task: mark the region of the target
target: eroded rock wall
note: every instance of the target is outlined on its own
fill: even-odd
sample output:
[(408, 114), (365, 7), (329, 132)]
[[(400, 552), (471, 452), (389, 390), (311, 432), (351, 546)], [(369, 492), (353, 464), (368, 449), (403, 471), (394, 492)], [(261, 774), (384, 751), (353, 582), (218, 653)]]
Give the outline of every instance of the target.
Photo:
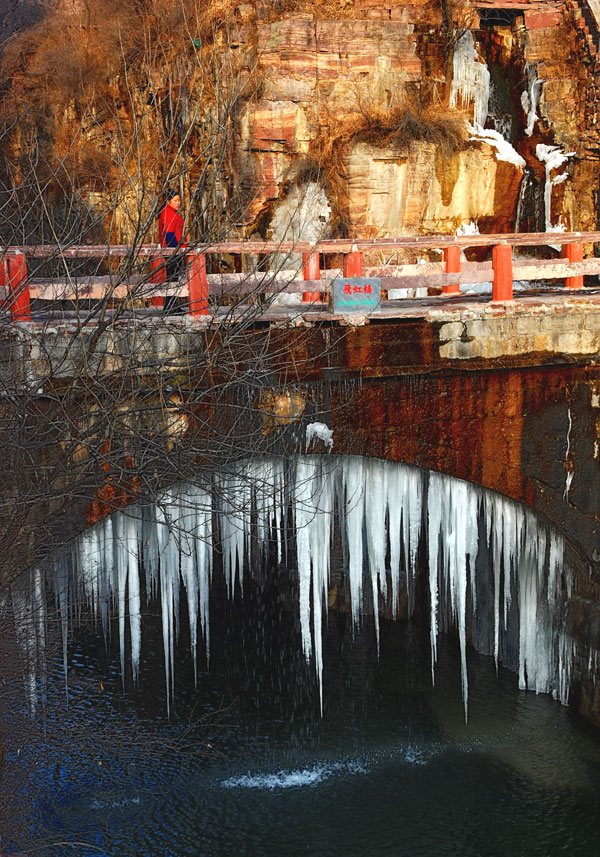
[[(303, 189), (318, 184), (327, 200), (322, 212), (307, 220), (306, 235), (382, 237), (412, 233), (453, 233), (464, 223), (475, 223), (481, 232), (540, 231), (547, 228), (596, 229), (600, 162), (598, 59), (587, 0), (522, 0), (517, 10), (502, 0), (443, 2), (436, 0), (254, 0), (242, 3), (224, 0), (211, 4), (210, 23), (185, 0), (160, 0), (167, 11), (181, 4), (184, 23), (174, 24), (181, 44), (169, 47), (172, 30), (164, 26), (160, 43), (139, 60), (140, 45), (131, 50), (130, 66), (102, 80), (105, 58), (91, 72), (104, 92), (102, 107), (73, 97), (59, 108), (44, 134), (54, 147), (57, 162), (82, 169), (81, 194), (93, 209), (106, 198), (105, 175), (117, 186), (126, 172), (128, 182), (110, 216), (118, 228), (112, 240), (127, 241), (132, 214), (150, 204), (153, 189), (144, 188), (144, 204), (140, 206), (139, 182), (159, 183), (177, 174), (186, 199), (200, 176), (211, 175), (212, 185), (195, 204), (190, 219), (203, 235), (221, 220), (220, 236), (279, 236), (283, 215), (291, 217), (291, 233), (304, 238), (303, 227), (292, 211), (309, 208), (301, 200)], [(81, 48), (83, 68), (96, 56), (95, 31), (84, 4), (61, 0), (73, 57)], [(48, 46), (31, 42), (12, 84), (48, 66)], [(143, 168), (127, 160), (130, 135), (137, 133), (143, 146)], [(224, 157), (206, 138), (208, 133), (224, 135), (228, 145)], [(152, 123), (165, 125), (169, 146), (155, 139)], [(137, 9), (127, 9), (129, 33), (137, 29)], [(86, 168), (95, 163), (95, 179), (86, 187)], [(115, 142), (121, 134), (123, 151), (115, 162)], [(13, 136), (14, 151), (23, 156), (22, 142)], [(228, 98), (227, 116), (213, 119)], [(204, 61), (208, 49), (213, 50), (210, 68)], [(110, 164), (105, 170), (98, 153)]]
[[(317, 12), (287, 15), (276, 20), (267, 17), (266, 4), (257, 3), (258, 61), (266, 77), (260, 101), (245, 106), (238, 158), (251, 160), (258, 185), (244, 225), (267, 235), (270, 216), (304, 158), (320, 165), (324, 180), (333, 175), (335, 187), (329, 189), (331, 209), (343, 208), (345, 230), (365, 237), (420, 232), (454, 232), (463, 222), (476, 221), (481, 231), (511, 231), (515, 228), (520, 186), (526, 171), (532, 200), (518, 228), (539, 231), (549, 226), (583, 230), (596, 228), (598, 148), (594, 114), (595, 68), (581, 39), (570, 4), (531, 2), (530, 9), (514, 15), (503, 2), (486, 6), (498, 6), (499, 18), (480, 17), (474, 6), (451, 34), (445, 32), (440, 4), (358, 0), (352, 7), (354, 18), (344, 20), (320, 19)], [(486, 128), (500, 130), (526, 163), (521, 167), (488, 143), (470, 141), (468, 131), (459, 147), (445, 145), (440, 124), (432, 130), (432, 114), (439, 120), (460, 116), (470, 122), (480, 113), (466, 86), (458, 98), (451, 99), (456, 69), (451, 56), (467, 26), (472, 28), (476, 66), (493, 72), (492, 98), (499, 87), (504, 90), (499, 113), (487, 117)], [(565, 164), (551, 168), (536, 154), (539, 143), (570, 155)], [(547, 182), (558, 179), (551, 186), (549, 215), (542, 203)], [(412, 127), (402, 127), (402, 110), (418, 118)], [(532, 100), (528, 112), (523, 102), (528, 90)], [(394, 135), (394, 114), (401, 130)], [(386, 113), (392, 118), (388, 126), (381, 116)]]

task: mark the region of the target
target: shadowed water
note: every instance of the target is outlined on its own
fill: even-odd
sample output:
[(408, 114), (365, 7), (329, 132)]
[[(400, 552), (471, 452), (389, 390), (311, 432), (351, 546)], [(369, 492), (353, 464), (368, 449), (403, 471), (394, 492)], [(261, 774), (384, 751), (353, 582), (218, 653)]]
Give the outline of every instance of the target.
[[(324, 715), (319, 715), (319, 695), (313, 672), (297, 654), (299, 629), (288, 610), (265, 611), (261, 618), (237, 604), (223, 603), (219, 618), (225, 633), (215, 641), (210, 672), (202, 670), (196, 692), (185, 641), (179, 641), (177, 710), (170, 724), (165, 720), (159, 621), (145, 616), (147, 641), (141, 664), (140, 689), (123, 696), (120, 686), (118, 651), (97, 665), (101, 641), (90, 634), (74, 641), (71, 650), (71, 703), (68, 710), (59, 704), (61, 664), (57, 658), (54, 681), (50, 682), (54, 710), (46, 729), (38, 722), (18, 757), (21, 769), (35, 759), (35, 770), (17, 804), (29, 816), (22, 844), (39, 843), (31, 853), (160, 857), (295, 857), (304, 853), (321, 857), (370, 857), (374, 855), (525, 855), (596, 854), (600, 795), (600, 743), (571, 718), (567, 709), (547, 696), (517, 690), (517, 677), (502, 668), (497, 678), (492, 659), (471, 653), (469, 660), (471, 699), (469, 723), (464, 725), (458, 647), (452, 639), (442, 642), (435, 689), (431, 685), (427, 634), (403, 623), (382, 621), (379, 660), (371, 626), (353, 635), (349, 617), (332, 613), (325, 638)], [(195, 717), (219, 711), (175, 745), (195, 705)], [(185, 744), (197, 739), (203, 744), (199, 754), (187, 754)], [(77, 740), (81, 726), (90, 742)]]

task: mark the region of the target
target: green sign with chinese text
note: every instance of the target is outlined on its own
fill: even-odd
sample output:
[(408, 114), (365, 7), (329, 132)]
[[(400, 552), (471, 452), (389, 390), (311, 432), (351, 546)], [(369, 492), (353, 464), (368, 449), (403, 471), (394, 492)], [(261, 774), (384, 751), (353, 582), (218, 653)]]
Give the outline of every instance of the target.
[(379, 307), (381, 300), (381, 282), (380, 278), (349, 277), (333, 280), (332, 303), (332, 312), (346, 314), (352, 313), (365, 314), (372, 312)]

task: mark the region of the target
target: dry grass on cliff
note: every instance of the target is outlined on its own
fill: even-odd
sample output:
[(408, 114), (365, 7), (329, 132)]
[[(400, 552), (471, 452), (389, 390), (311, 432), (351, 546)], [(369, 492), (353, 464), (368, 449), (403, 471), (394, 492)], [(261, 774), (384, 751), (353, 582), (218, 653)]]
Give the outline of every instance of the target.
[(335, 154), (352, 142), (365, 142), (377, 147), (405, 146), (414, 141), (422, 141), (434, 144), (445, 154), (451, 154), (463, 146), (468, 136), (466, 118), (455, 111), (444, 111), (439, 108), (402, 107), (392, 110), (383, 110), (376, 107), (371, 107), (349, 115), (345, 119), (337, 120), (335, 126), (324, 130), (315, 148), (320, 152), (321, 163), (326, 164), (335, 158)]
[(443, 157), (450, 156), (462, 148), (468, 136), (466, 117), (455, 111), (435, 110), (411, 106), (386, 111), (375, 107), (365, 108), (336, 121), (332, 126), (322, 128), (317, 138), (311, 143), (311, 153), (295, 166), (293, 180), (298, 183), (305, 181), (318, 181), (324, 188), (336, 217), (333, 234), (345, 236), (350, 219), (348, 212), (348, 192), (346, 180), (346, 160), (351, 144), (363, 142), (375, 147), (391, 147), (402, 149), (415, 140), (434, 144)]
[(464, 117), (449, 111), (445, 113), (439, 109), (424, 109), (409, 107), (402, 107), (392, 111), (371, 110), (364, 117), (364, 128), (356, 134), (356, 138), (362, 141), (381, 146), (405, 146), (414, 141), (433, 143), (445, 153), (452, 153), (462, 147), (467, 138), (467, 125)]

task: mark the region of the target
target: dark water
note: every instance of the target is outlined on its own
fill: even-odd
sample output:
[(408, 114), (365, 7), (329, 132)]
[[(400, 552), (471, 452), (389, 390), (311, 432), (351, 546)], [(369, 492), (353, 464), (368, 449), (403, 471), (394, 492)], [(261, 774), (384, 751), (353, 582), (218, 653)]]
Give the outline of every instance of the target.
[(263, 583), (213, 618), (210, 669), (202, 662), (196, 691), (183, 620), (178, 651), (177, 710), (170, 723), (166, 720), (160, 620), (145, 616), (145, 649), (139, 686), (122, 692), (118, 658), (95, 633), (79, 634), (70, 646), (70, 705), (65, 707), (58, 652), (51, 669), (47, 718), (25, 728), (19, 710), (6, 711), (5, 726), (9, 748), (3, 790), (9, 801), (5, 838), (29, 853), (161, 857), (376, 857), (548, 855), (600, 853), (600, 741), (549, 697), (519, 692), (514, 674), (501, 669), (498, 678), (491, 659), (469, 653), (469, 724), (464, 725), (458, 649), (453, 640), (442, 642), (435, 689), (431, 684), (427, 633), (405, 623), (383, 622), (379, 659), (371, 620), (366, 616), (362, 630), (354, 635), (348, 615), (330, 613), (325, 643), (324, 712), (321, 718), (313, 669), (304, 663), (295, 613), (277, 601), (278, 587)]

